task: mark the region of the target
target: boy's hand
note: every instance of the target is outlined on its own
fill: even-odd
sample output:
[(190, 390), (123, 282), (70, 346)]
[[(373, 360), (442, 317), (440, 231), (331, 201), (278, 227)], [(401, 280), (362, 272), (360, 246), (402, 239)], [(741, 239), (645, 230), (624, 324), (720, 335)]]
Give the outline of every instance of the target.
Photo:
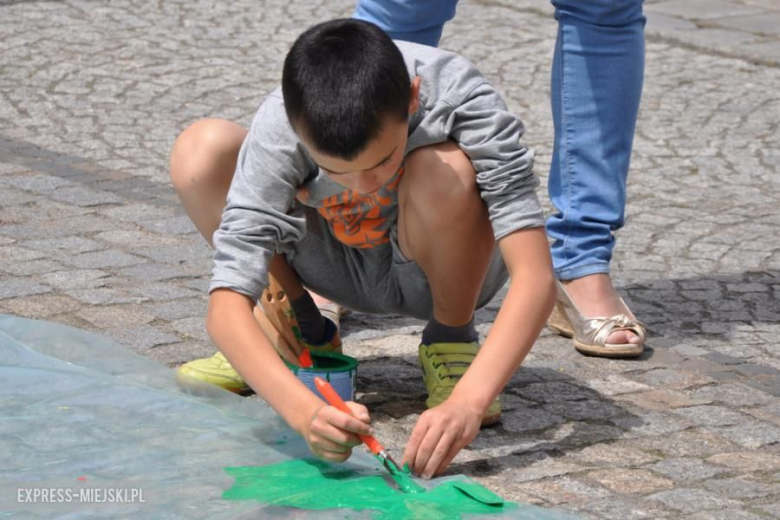
[(466, 446), (476, 437), (481, 425), (482, 413), (462, 403), (448, 399), (438, 406), (425, 411), (421, 416), (414, 429), (407, 444), (402, 460), (402, 464), (408, 463), (413, 473), (427, 479), (444, 471), (460, 450)]
[(316, 409), (308, 423), (303, 436), (312, 452), (320, 459), (332, 462), (342, 462), (349, 458), (352, 452), (352, 448), (363, 443), (357, 435), (371, 435), (370, 418), (366, 407), (350, 401), (346, 403), (354, 416), (345, 413), (332, 406), (324, 405)]

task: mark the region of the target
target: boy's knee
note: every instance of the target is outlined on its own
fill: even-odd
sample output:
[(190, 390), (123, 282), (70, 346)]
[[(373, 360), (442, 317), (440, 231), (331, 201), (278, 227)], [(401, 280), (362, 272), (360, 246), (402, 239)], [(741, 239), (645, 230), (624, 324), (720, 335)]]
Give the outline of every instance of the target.
[(407, 157), (405, 165), (406, 170), (403, 177), (400, 195), (417, 208), (434, 210), (434, 214), (449, 219), (465, 210), (475, 201), (481, 201), (476, 183), (476, 174), (470, 160), (455, 142), (448, 142), (422, 148), (414, 151)]
[[(227, 121), (216, 119), (203, 119), (194, 123), (187, 128), (177, 137), (172, 150), (170, 161), (170, 174), (172, 183), (177, 191), (183, 191), (196, 184), (200, 183), (217, 170), (216, 166), (225, 161), (227, 155), (236, 155), (244, 136), (241, 128)], [(236, 157), (231, 157), (234, 163)]]

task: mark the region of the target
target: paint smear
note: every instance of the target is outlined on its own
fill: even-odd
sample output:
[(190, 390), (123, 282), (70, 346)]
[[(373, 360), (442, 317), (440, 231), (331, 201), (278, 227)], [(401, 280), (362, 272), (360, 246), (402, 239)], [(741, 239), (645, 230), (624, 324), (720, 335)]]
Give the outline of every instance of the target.
[[(411, 477), (411, 472), (407, 462), (402, 469), (397, 468), (391, 461), (389, 467), (390, 474), (400, 490), (405, 493), (423, 493), (427, 490), (415, 482)], [(376, 458), (382, 463), (381, 457), (377, 455)]]
[(447, 481), (422, 493), (405, 493), (388, 484), (387, 480), (381, 476), (365, 476), (353, 470), (341, 468), (318, 460), (298, 459), (267, 466), (226, 467), (225, 471), (236, 478), (234, 485), (223, 493), (222, 498), (232, 500), (256, 500), (262, 503), (312, 510), (343, 508), (359, 511), (372, 510), (377, 520), (395, 520), (399, 518), (407, 518), (431, 520), (449, 520), (467, 514), (479, 514), (502, 513), (517, 507), (515, 503), (505, 501), (485, 488), (469, 481)]

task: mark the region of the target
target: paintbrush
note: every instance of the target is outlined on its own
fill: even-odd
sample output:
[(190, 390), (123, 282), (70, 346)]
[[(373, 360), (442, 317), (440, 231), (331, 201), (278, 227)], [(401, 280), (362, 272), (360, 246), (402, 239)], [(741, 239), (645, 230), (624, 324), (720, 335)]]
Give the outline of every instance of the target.
[[(358, 435), (363, 442), (388, 471), (393, 475), (398, 475), (401, 471), (398, 465), (376, 438), (370, 435)], [(319, 377), (315, 377), (314, 380), (317, 389), (328, 402), (331, 405), (343, 412), (353, 416), (353, 413), (331, 385), (326, 381)]]

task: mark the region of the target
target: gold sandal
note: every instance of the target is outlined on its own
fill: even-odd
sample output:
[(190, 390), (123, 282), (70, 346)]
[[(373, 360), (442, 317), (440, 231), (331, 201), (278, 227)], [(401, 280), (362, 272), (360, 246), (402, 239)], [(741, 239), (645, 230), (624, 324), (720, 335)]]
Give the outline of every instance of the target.
[[(555, 306), (547, 324), (554, 331), (566, 337), (573, 338), (574, 346), (579, 352), (589, 355), (604, 357), (637, 357), (643, 353), (646, 335), (646, 330), (644, 325), (634, 318), (629, 317), (631, 313), (621, 297), (620, 301), (627, 312), (609, 317), (586, 318), (571, 300), (563, 285), (558, 281), (558, 292)], [(640, 343), (628, 343), (618, 344), (606, 343), (611, 333), (622, 330), (629, 331), (637, 335), (640, 339)]]

